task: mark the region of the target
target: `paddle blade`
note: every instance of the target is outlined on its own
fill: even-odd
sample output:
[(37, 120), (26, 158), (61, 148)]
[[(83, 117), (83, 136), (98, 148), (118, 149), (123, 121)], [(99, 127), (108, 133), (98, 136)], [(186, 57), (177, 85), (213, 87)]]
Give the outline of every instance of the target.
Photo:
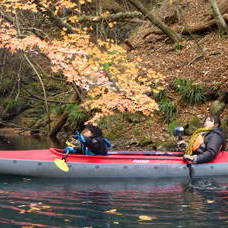
[(61, 159), (55, 159), (54, 162), (56, 166), (60, 169), (65, 172), (68, 172), (69, 170), (69, 168), (65, 160)]

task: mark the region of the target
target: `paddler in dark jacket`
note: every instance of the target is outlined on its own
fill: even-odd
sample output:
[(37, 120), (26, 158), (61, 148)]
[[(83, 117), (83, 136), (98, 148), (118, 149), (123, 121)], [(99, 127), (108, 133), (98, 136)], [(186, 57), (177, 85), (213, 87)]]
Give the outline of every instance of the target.
[(220, 129), (221, 122), (219, 117), (215, 115), (209, 115), (205, 120), (204, 124), (204, 128), (197, 129), (196, 131), (190, 139), (188, 146), (186, 150), (186, 154), (184, 155), (184, 159), (191, 163), (203, 163), (211, 161), (214, 159), (217, 153), (225, 148), (225, 137), (223, 132), (221, 128)]
[(71, 146), (65, 148), (65, 152), (76, 153), (82, 153), (88, 155), (106, 155), (108, 151), (108, 150), (111, 146), (111, 144), (108, 139), (102, 137), (102, 132), (100, 128), (91, 124), (87, 124), (82, 132), (80, 133), (77, 131), (73, 138), (80, 142), (80, 145), (76, 144), (78, 145), (75, 148)]

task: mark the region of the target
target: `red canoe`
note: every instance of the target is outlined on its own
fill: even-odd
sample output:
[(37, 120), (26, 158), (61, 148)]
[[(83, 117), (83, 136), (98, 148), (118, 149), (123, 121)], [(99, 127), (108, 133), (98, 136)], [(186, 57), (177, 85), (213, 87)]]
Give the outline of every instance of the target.
[[(51, 149), (33, 150), (5, 151), (0, 151), (0, 174), (44, 177), (65, 178), (164, 178), (189, 177), (189, 169), (186, 162), (182, 158), (181, 154), (177, 152), (171, 152), (141, 151), (135, 152), (127, 151), (112, 151), (109, 155), (101, 156), (103, 155), (96, 156), (75, 154), (71, 154), (65, 159), (69, 167), (69, 172), (64, 172), (55, 165), (54, 160), (63, 157), (63, 152), (61, 149), (49, 148)], [(212, 176), (224, 176), (228, 175), (228, 152), (220, 152), (214, 160), (208, 163), (191, 165), (192, 173), (193, 177)]]

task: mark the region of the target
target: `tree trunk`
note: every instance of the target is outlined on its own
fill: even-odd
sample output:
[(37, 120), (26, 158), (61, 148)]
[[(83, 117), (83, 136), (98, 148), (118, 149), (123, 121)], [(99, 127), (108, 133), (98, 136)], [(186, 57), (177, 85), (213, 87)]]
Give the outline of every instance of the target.
[(219, 9), (221, 14), (224, 15), (222, 14), (227, 14), (228, 12), (228, 0), (217, 0), (218, 7)]
[(138, 10), (150, 20), (152, 24), (159, 28), (164, 33), (175, 43), (179, 42), (181, 40), (181, 36), (175, 32), (175, 31), (170, 28), (158, 18), (152, 14), (149, 10), (146, 9), (142, 3), (138, 0), (128, 0), (131, 4), (135, 6)]
[(49, 134), (50, 137), (55, 137), (65, 124), (68, 118), (68, 113), (65, 111), (60, 117), (55, 125), (51, 130), (51, 132)]
[(226, 22), (221, 14), (217, 4), (216, 0), (210, 0), (210, 4), (213, 12), (214, 17), (218, 26), (221, 30), (221, 31), (226, 33), (228, 32), (228, 28)]

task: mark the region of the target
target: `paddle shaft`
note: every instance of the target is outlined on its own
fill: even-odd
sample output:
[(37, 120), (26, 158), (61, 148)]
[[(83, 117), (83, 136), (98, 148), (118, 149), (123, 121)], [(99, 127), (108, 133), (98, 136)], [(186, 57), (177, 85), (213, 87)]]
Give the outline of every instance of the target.
[(62, 158), (66, 163), (66, 159), (68, 156), (70, 151), (68, 149), (67, 151)]

